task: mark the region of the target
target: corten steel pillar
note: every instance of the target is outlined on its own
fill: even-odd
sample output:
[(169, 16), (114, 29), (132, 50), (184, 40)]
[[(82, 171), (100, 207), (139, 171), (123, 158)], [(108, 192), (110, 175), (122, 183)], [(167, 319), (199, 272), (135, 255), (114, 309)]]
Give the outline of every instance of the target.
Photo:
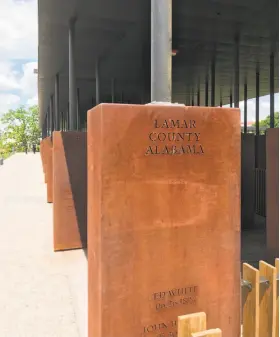
[(247, 131), (247, 82), (245, 82), (244, 87), (244, 132), (246, 135)]
[(97, 106), (100, 102), (100, 85), (99, 68), (99, 59), (97, 59), (95, 65), (95, 72), (96, 88), (96, 104)]
[(172, 0), (151, 0), (151, 101), (171, 102), (172, 94)]
[(239, 35), (236, 35), (235, 40), (235, 46), (234, 65), (234, 105), (235, 108), (239, 108)]
[(205, 106), (208, 106), (208, 102), (209, 90), (209, 79), (207, 74), (205, 84)]
[(113, 104), (115, 101), (115, 80), (116, 79), (112, 78), (111, 83), (111, 98)]
[(55, 131), (60, 130), (60, 120), (59, 103), (59, 74), (56, 74), (55, 81), (55, 92), (54, 96), (55, 104)]
[(274, 53), (271, 53), (270, 58), (270, 128), (274, 128), (275, 123), (274, 122), (274, 90), (275, 92), (274, 83)]
[(76, 77), (75, 56), (75, 27), (76, 19), (71, 19), (69, 23), (69, 130), (73, 131), (77, 129), (76, 123), (77, 119), (76, 115), (77, 111), (77, 106), (76, 85)]
[(216, 67), (215, 62), (215, 58), (212, 59), (211, 68), (211, 106), (214, 107), (215, 105), (215, 65)]

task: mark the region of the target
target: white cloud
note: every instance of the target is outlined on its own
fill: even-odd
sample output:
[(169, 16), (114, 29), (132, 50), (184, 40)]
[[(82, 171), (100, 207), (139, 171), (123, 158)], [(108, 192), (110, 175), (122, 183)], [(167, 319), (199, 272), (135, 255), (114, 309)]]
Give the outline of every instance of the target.
[(34, 74), (34, 68), (35, 70), (38, 66), (37, 62), (31, 62), (23, 65), (23, 75), (20, 80), (19, 82), (20, 88), (21, 91), (23, 96), (29, 97), (33, 98), (36, 92), (37, 94), (37, 76), (38, 75)]
[[(270, 113), (270, 97), (271, 96), (268, 95), (260, 97), (259, 102), (259, 108), (260, 120), (265, 119)], [(250, 122), (254, 122), (256, 118), (255, 119), (256, 109), (256, 102), (255, 98), (247, 101), (247, 121)], [(279, 93), (274, 94), (274, 110), (275, 112), (279, 112)], [(241, 120), (244, 121), (244, 101), (241, 101), (239, 105), (241, 112)], [(224, 105), (228, 107), (230, 106), (228, 105)]]
[(11, 108), (21, 105), (29, 104), (31, 102), (37, 103), (37, 75), (34, 74), (34, 68), (37, 68), (37, 62), (32, 62), (37, 59), (38, 34), (37, 15), (37, 0), (0, 0), (0, 100), (0, 114)]
[(37, 59), (37, 46), (38, 36), (37, 13), (37, 0), (28, 1), (0, 0), (0, 60), (19, 59)]
[(6, 112), (10, 109), (14, 109), (15, 108), (19, 105), (20, 101), (20, 97), (18, 95), (10, 94), (1, 94), (0, 92), (0, 115)]
[(30, 106), (37, 105), (38, 103), (38, 96), (35, 96), (27, 100), (27, 105)]

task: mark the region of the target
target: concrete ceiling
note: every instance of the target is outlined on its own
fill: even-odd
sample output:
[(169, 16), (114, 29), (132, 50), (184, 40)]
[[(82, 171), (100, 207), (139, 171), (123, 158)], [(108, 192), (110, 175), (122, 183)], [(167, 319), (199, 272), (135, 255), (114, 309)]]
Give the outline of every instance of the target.
[[(50, 97), (54, 90), (54, 80), (57, 72), (60, 76), (60, 110), (65, 111), (68, 105), (68, 30), (70, 17), (77, 17), (76, 28), (76, 44), (77, 86), (80, 90), (80, 109), (83, 113), (95, 104), (95, 61), (100, 58), (101, 101), (110, 101), (112, 77), (115, 79), (115, 88), (117, 100), (122, 94), (124, 101), (139, 102), (149, 100), (150, 80), (150, 0), (38, 0), (39, 22), (39, 69), (38, 73), (40, 114), (42, 119), (48, 106)], [(271, 52), (275, 52), (275, 92), (278, 92), (279, 31), (278, 0), (173, 0), (173, 33), (172, 42), (173, 48), (178, 50), (178, 54), (173, 58), (172, 100), (183, 103), (192, 96), (192, 92), (200, 91), (200, 103), (204, 106), (205, 88), (205, 77), (210, 74), (211, 59), (215, 58), (216, 68), (215, 104), (219, 105), (221, 98), (224, 104), (229, 103), (230, 92), (233, 87), (235, 34), (240, 33), (240, 100), (243, 100), (243, 85), (246, 78), (248, 85), (248, 98), (256, 97), (255, 88), (256, 67), (260, 68), (260, 95), (269, 94), (269, 69)], [(211, 85), (209, 81), (209, 103)]]

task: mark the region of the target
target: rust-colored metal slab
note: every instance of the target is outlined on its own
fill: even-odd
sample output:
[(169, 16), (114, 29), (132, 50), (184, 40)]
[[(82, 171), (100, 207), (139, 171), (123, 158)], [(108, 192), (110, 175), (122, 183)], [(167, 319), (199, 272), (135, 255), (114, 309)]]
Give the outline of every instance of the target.
[(86, 146), (86, 132), (63, 132), (57, 131), (53, 133), (53, 168), (54, 172), (53, 202), (54, 248), (55, 251), (81, 248), (86, 247), (87, 233), (87, 169)]
[(266, 132), (266, 229), (267, 251), (268, 255), (267, 258), (270, 263), (274, 264), (274, 259), (279, 256), (279, 128), (269, 129)]
[(219, 327), (227, 337), (240, 336), (240, 111), (235, 109), (178, 106), (101, 104), (88, 112), (88, 255), (89, 337), (176, 336), (178, 316), (203, 311), (208, 315), (208, 329)]

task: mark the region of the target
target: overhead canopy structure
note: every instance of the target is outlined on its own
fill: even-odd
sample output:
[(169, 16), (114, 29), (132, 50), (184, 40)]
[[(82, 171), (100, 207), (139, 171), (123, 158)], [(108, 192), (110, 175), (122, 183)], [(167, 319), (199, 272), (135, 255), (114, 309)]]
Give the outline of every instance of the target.
[(77, 108), (81, 125), (85, 119), (86, 111), (99, 102), (148, 103), (151, 99), (151, 1), (172, 4), (172, 47), (174, 56), (172, 58), (172, 102), (199, 105), (213, 105), (228, 104), (233, 100), (244, 100), (244, 84), (248, 99), (278, 91), (279, 28), (279, 0), (187, 0), (109, 0), (38, 0), (39, 22), (39, 59), (38, 74), (40, 118), (43, 126), (48, 111), (57, 110), (60, 119), (69, 109), (71, 90), (78, 89)]

